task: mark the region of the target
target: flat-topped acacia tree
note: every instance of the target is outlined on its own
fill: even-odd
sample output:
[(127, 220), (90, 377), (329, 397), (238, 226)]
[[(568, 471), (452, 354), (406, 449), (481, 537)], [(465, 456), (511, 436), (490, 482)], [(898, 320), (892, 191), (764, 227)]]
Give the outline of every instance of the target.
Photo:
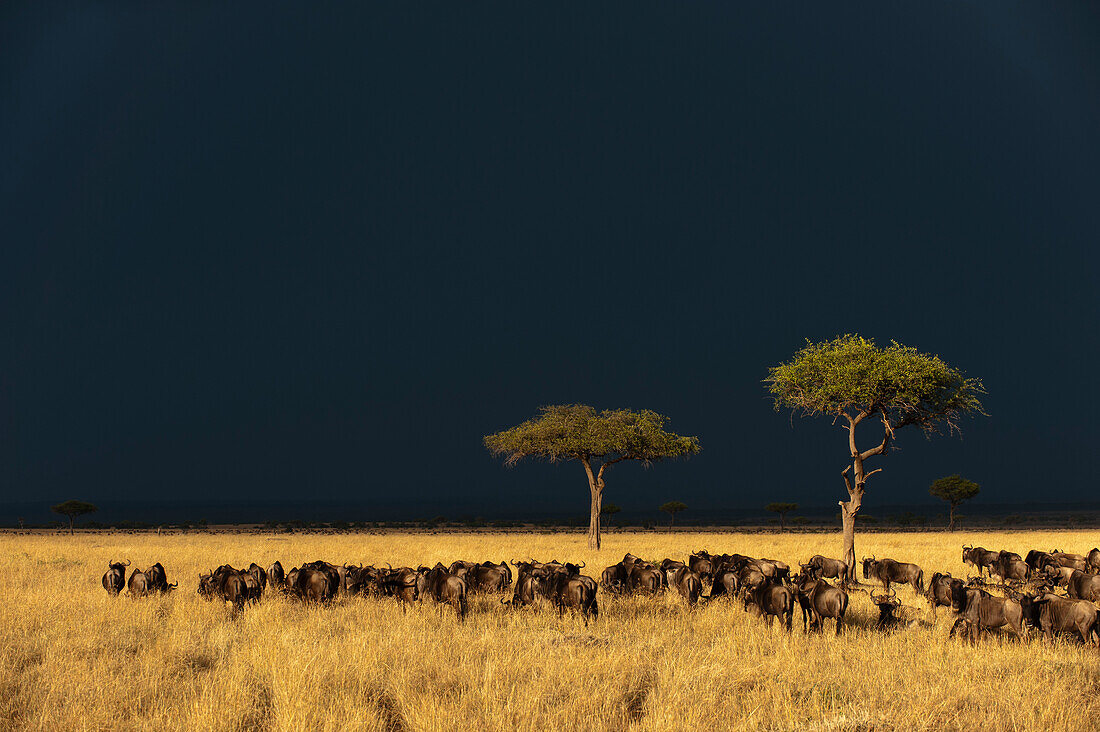
[(591, 499), (590, 524), (588, 538), (589, 548), (599, 549), (601, 543), (600, 520), (606, 471), (614, 464), (629, 460), (638, 461), (646, 465), (665, 459), (685, 457), (698, 453), (700, 449), (697, 437), (684, 437), (665, 430), (666, 417), (650, 410), (635, 411), (626, 409), (597, 411), (586, 404), (541, 406), (536, 417), (512, 428), (484, 437), (484, 445), (495, 455), (505, 455), (505, 464), (511, 466), (528, 457), (549, 462), (578, 461), (583, 465), (587, 475)]
[[(774, 409), (788, 408), (801, 416), (826, 416), (846, 430), (851, 463), (841, 471), (850, 500), (840, 502), (843, 531), (843, 558), (849, 565), (849, 579), (855, 579), (854, 533), (856, 516), (860, 508), (868, 479), (883, 468), (865, 471), (865, 462), (874, 457), (887, 454), (898, 430), (912, 425), (920, 428), (927, 435), (957, 432), (961, 417), (985, 414), (979, 396), (985, 393), (981, 380), (968, 377), (939, 358), (893, 342), (888, 347), (880, 348), (871, 340), (854, 334), (819, 343), (808, 342), (789, 362), (770, 368), (765, 384), (774, 401)], [(883, 435), (878, 444), (863, 450), (857, 447), (856, 433), (859, 425), (874, 425)]]

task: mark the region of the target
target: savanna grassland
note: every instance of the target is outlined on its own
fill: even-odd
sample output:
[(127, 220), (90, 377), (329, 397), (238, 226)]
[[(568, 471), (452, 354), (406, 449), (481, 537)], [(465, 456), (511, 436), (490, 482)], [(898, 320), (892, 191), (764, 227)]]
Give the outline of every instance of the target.
[[(279, 558), (288, 569), (309, 560), (406, 564), (529, 557), (585, 561), (593, 577), (628, 551), (649, 558), (680, 557), (697, 548), (779, 558), (792, 564), (817, 552), (838, 555), (839, 536), (817, 534), (612, 534), (600, 552), (589, 551), (581, 535), (352, 534), (348, 535), (155, 535), (0, 536), (0, 729), (400, 730), (777, 729), (1095, 729), (1100, 718), (1100, 652), (1071, 643), (989, 638), (972, 647), (948, 637), (952, 613), (941, 609), (934, 625), (925, 601), (903, 587), (898, 593), (911, 615), (929, 623), (886, 635), (872, 628), (878, 613), (864, 593), (853, 591), (845, 635), (803, 635), (798, 612), (792, 636), (723, 600), (689, 611), (677, 595), (619, 599), (600, 593), (600, 620), (586, 629), (580, 618), (551, 611), (510, 610), (495, 596), (474, 598), (466, 624), (427, 601), (404, 614), (392, 599), (341, 598), (328, 607), (311, 607), (273, 594), (234, 619), (226, 605), (204, 601), (195, 593), (198, 574), (222, 563), (267, 565)], [(1023, 552), (1032, 547), (1084, 551), (1100, 542), (1094, 532), (868, 533), (857, 537), (857, 553), (891, 557), (963, 576), (959, 545), (969, 542)], [(139, 600), (107, 597), (99, 582), (109, 559), (129, 559), (139, 568), (161, 560), (178, 592)]]

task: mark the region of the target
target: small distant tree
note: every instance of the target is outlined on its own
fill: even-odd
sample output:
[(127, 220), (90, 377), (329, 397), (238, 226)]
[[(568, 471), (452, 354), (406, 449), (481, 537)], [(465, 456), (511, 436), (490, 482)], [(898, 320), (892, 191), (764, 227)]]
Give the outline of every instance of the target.
[(492, 454), (505, 456), (505, 464), (511, 466), (528, 457), (553, 463), (568, 460), (581, 462), (586, 472), (591, 498), (588, 543), (590, 549), (600, 549), (600, 522), (606, 471), (615, 464), (627, 460), (638, 461), (645, 465), (665, 459), (685, 457), (699, 453), (698, 438), (681, 436), (664, 430), (667, 417), (649, 410), (636, 411), (627, 409), (597, 411), (586, 404), (543, 406), (536, 417), (508, 430), (485, 436), (484, 444)]
[(68, 517), (71, 536), (74, 532), (74, 520), (76, 517), (92, 513), (98, 511), (98, 507), (90, 503), (74, 500), (70, 500), (51, 507), (51, 511), (56, 514)]
[(674, 523), (674, 515), (685, 510), (689, 507), (680, 501), (670, 501), (659, 506), (659, 510), (670, 515), (670, 530)]
[(980, 490), (980, 485), (956, 474), (941, 478), (933, 482), (928, 490), (930, 494), (949, 503), (950, 507), (950, 517), (948, 530), (953, 531), (955, 527), (955, 511), (957, 506), (977, 495)]
[(781, 531), (785, 531), (785, 516), (788, 512), (793, 511), (798, 509), (798, 503), (793, 503), (774, 502), (766, 505), (765, 510), (779, 514)]
[(606, 518), (608, 527), (612, 526), (612, 517), (623, 510), (618, 505), (611, 503), (607, 503), (602, 506), (601, 512)]

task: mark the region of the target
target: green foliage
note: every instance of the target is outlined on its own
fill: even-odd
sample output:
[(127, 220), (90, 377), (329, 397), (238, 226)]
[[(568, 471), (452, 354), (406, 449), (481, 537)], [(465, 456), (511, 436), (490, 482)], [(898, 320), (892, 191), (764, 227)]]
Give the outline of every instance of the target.
[(980, 490), (979, 484), (963, 478), (956, 474), (938, 479), (932, 483), (929, 489), (930, 494), (947, 502), (954, 506), (972, 498), (978, 494)]
[(50, 507), (51, 511), (57, 514), (66, 516), (70, 519), (83, 515), (98, 511), (98, 507), (90, 503), (74, 500), (70, 500)]
[(659, 506), (659, 510), (672, 516), (687, 509), (687, 505), (679, 501), (670, 501)]
[(808, 342), (790, 361), (771, 368), (765, 382), (774, 402), (775, 409), (788, 408), (804, 416), (878, 416), (893, 430), (912, 423), (928, 433), (957, 430), (957, 420), (964, 415), (985, 414), (979, 396), (986, 393), (979, 379), (969, 378), (934, 355), (928, 355), (895, 342), (883, 349), (859, 335), (847, 335), (819, 343)]
[(618, 513), (622, 510), (618, 505), (611, 503), (602, 504), (601, 513), (608, 516), (612, 516)]
[(600, 458), (606, 461), (637, 460), (647, 463), (666, 458), (684, 457), (698, 453), (700, 449), (697, 437), (684, 437), (665, 431), (666, 417), (650, 410), (605, 410), (599, 413), (587, 404), (541, 406), (538, 416), (515, 427), (484, 437), (484, 445), (495, 455), (506, 455), (506, 464), (512, 465), (528, 457), (554, 462), (566, 460)]
[(764, 510), (780, 514), (784, 514), (798, 509), (798, 503), (790, 503), (774, 502), (766, 505)]

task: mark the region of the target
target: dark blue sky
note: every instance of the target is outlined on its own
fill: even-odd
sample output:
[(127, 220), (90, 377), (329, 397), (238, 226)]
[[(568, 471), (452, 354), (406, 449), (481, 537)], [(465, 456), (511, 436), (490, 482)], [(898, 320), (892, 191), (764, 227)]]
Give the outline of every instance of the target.
[(811, 5), (478, 6), (321, 7), (239, 3), (201, 11), (175, 4), (27, 3), (0, 9), (0, 502), (70, 498), (220, 501), (284, 498), (421, 504), (416, 513), (448, 513), (458, 501), (474, 506), (586, 507), (587, 488), (578, 466), (501, 468), (481, 447), (481, 436), (529, 417), (539, 404), (580, 401), (600, 407), (648, 407), (670, 415), (672, 429), (700, 437), (704, 453), (685, 464), (615, 467), (606, 499), (633, 510), (676, 497), (696, 508), (754, 506), (776, 498), (825, 505), (843, 496), (844, 436), (825, 422), (791, 421), (772, 411), (760, 382), (767, 368), (811, 340), (851, 331), (932, 351), (986, 382), (990, 417), (965, 424), (965, 438), (932, 441), (904, 431), (867, 498), (923, 502), (931, 479), (957, 471), (982, 483), (985, 501), (1097, 500), (1098, 233), (1100, 198), (1100, 10), (1094, 3), (1047, 5), (965, 3), (827, 8)]

